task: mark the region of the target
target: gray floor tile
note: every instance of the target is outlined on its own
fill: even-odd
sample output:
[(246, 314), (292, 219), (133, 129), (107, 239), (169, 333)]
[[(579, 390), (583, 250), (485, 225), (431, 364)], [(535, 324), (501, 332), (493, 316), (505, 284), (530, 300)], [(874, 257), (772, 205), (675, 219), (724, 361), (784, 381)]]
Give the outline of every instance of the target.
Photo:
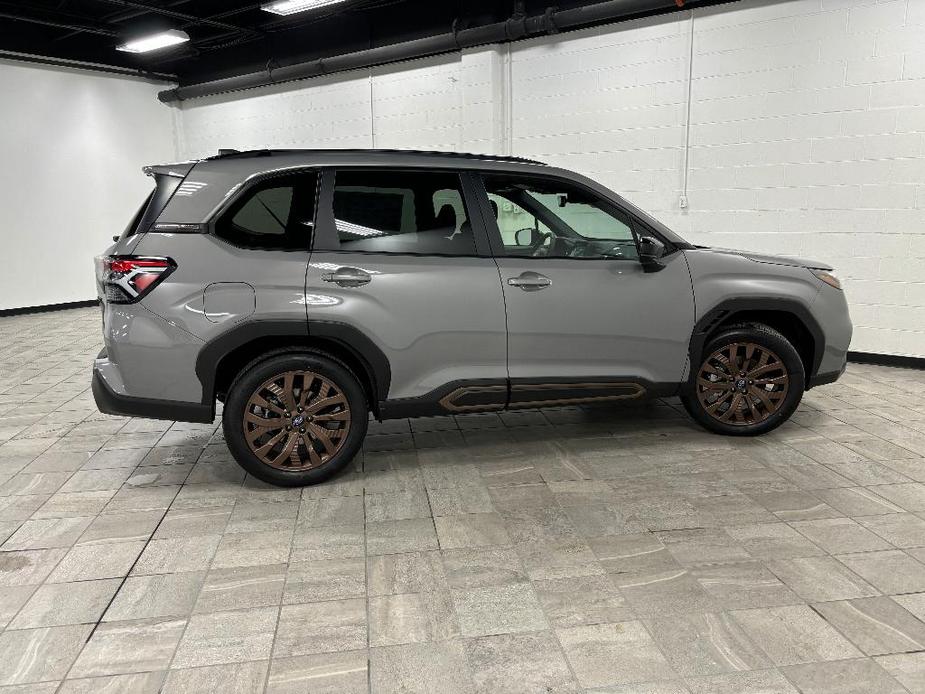
[(268, 668), (268, 661), (253, 661), (186, 669), (172, 669), (166, 676), (161, 694), (199, 694), (205, 692), (213, 692), (225, 694), (261, 694), (264, 690), (264, 685)]
[(453, 549), (497, 545), (508, 545), (511, 541), (504, 524), (502, 517), (496, 513), (477, 513), (472, 514), (449, 516), (443, 516), (434, 518), (438, 540), (441, 549)]
[(78, 545), (71, 548), (52, 572), (47, 580), (53, 583), (122, 577), (128, 574), (145, 545), (141, 540), (131, 542), (117, 542), (101, 544)]
[(821, 557), (805, 557), (787, 560), (780, 560), (769, 562), (768, 567), (775, 575), (804, 600), (812, 602), (858, 598), (876, 596), (879, 591), (834, 558), (829, 556)]
[(366, 560), (369, 595), (374, 596), (444, 590), (449, 587), (441, 553), (436, 551), (371, 556)]
[(462, 635), (468, 637), (541, 630), (547, 628), (548, 624), (532, 586), (525, 584), (510, 584), (505, 585), (453, 590), (453, 598)]
[(461, 641), (448, 641), (411, 644), (370, 649), (370, 679), (371, 691), (381, 694), (473, 694), (475, 689), (464, 648)]
[(567, 665), (558, 642), (552, 632), (537, 632), (528, 634), (509, 634), (483, 637), (466, 640), (465, 645), (476, 691), (484, 694), (509, 693), (533, 694), (537, 692), (554, 692), (562, 694), (581, 691), (578, 683)]
[(191, 613), (205, 575), (205, 572), (188, 572), (184, 573), (137, 576), (132, 576), (126, 579), (103, 617), (104, 622), (172, 617), (185, 618)]
[(256, 607), (263, 607), (277, 605), (281, 602), (286, 575), (286, 565), (282, 564), (275, 565), (238, 567), (213, 569), (206, 575), (193, 611), (197, 613), (204, 613)]
[(759, 671), (741, 672), (719, 675), (686, 678), (686, 683), (691, 694), (799, 694), (798, 690), (792, 685), (779, 670), (763, 670)]
[(868, 656), (925, 650), (925, 624), (899, 604), (888, 597), (877, 597), (854, 600), (820, 603), (813, 606), (825, 619), (847, 637)]
[(273, 637), (278, 611), (278, 607), (261, 608), (193, 615), (191, 618), (171, 664), (172, 670), (202, 666), (265, 660), (269, 658), (273, 644)]
[(113, 692), (131, 692), (131, 694), (159, 694), (166, 673), (161, 671), (156, 672), (137, 673), (65, 680), (58, 691), (59, 694), (99, 694)]
[(885, 594), (893, 594), (925, 591), (925, 565), (899, 549), (885, 551), (840, 555), (837, 558), (855, 572)]
[(0, 685), (18, 685), (63, 678), (80, 651), (91, 629), (90, 625), (72, 625), (23, 630), (9, 630), (0, 634)]
[(288, 604), (362, 597), (366, 596), (366, 567), (364, 559), (359, 558), (351, 559), (336, 559), (305, 562), (294, 562), (289, 565), (282, 602)]
[(898, 513), (858, 518), (858, 522), (878, 535), (896, 547), (901, 548), (921, 547), (925, 546), (925, 520), (911, 513)]
[(367, 523), (366, 536), (367, 550), (370, 555), (403, 553), (417, 551), (433, 550), (439, 548), (433, 518), (414, 519), (374, 522)]
[(136, 575), (185, 572), (205, 570), (210, 564), (222, 540), (222, 536), (212, 535), (208, 536), (181, 537), (162, 539), (153, 539), (147, 544), (131, 572)]
[(683, 676), (709, 675), (737, 671), (764, 669), (772, 665), (761, 650), (755, 645), (729, 613), (706, 613), (691, 615), (680, 615), (647, 621), (646, 625), (675, 671)]
[(271, 663), (266, 690), (267, 694), (303, 694), (308, 691), (317, 694), (366, 694), (368, 690), (368, 656), (366, 651), (359, 650), (342, 653), (331, 653), (274, 659)]
[(98, 620), (115, 594), (120, 584), (120, 579), (110, 579), (70, 583), (48, 584), (39, 587), (8, 626), (9, 629), (23, 629), (80, 624), (93, 624)]
[(0, 551), (0, 587), (40, 584), (54, 569), (57, 564), (67, 553), (66, 549), (57, 548), (53, 549), (28, 550), (20, 551)]
[(925, 694), (925, 652), (891, 655), (876, 658), (875, 661), (913, 694)]
[(585, 687), (602, 687), (610, 685), (651, 681), (673, 676), (673, 670), (641, 623), (637, 621), (581, 626), (555, 630), (567, 659), (580, 684)]
[(778, 666), (860, 657), (861, 653), (808, 606), (800, 605), (732, 611), (732, 615), (750, 637), (767, 655)]
[(631, 620), (634, 615), (625, 600), (608, 575), (591, 575), (535, 581), (534, 586), (538, 600), (551, 626), (561, 628), (582, 625)]
[(166, 670), (186, 625), (186, 620), (168, 619), (158, 619), (100, 624), (84, 647), (69, 673), (72, 678), (91, 677), (162, 670)]
[(850, 518), (831, 518), (790, 523), (796, 530), (810, 539), (818, 546), (832, 554), (854, 552), (862, 552), (885, 549), (889, 549), (890, 545), (885, 541)]
[(764, 565), (755, 561), (731, 564), (711, 565), (695, 567), (689, 571), (706, 593), (725, 609), (740, 609), (802, 603), (801, 598), (782, 582)]
[(163, 511), (153, 510), (129, 511), (111, 513), (107, 512), (96, 517), (79, 539), (79, 544), (106, 543), (112, 542), (145, 541), (149, 539), (163, 515)]
[(526, 571), (518, 555), (511, 547), (487, 547), (481, 548), (441, 551), (447, 583), (450, 587), (461, 589), (503, 585), (526, 582), (528, 580)]
[(448, 592), (430, 592), (428, 593), (409, 593), (376, 597), (370, 597), (368, 606), (369, 626), (369, 644), (373, 647), (387, 646), (426, 641), (442, 641), (459, 637), (460, 633), (452, 598)]
[(905, 694), (905, 688), (874, 661), (869, 659), (861, 659), (822, 663), (813, 663), (782, 668), (784, 673), (799, 689), (804, 694), (895, 694)]
[(717, 610), (719, 604), (705, 590), (688, 569), (681, 568), (661, 571), (626, 574), (610, 574), (612, 579), (626, 599), (627, 603), (638, 616), (654, 617), (692, 612), (712, 612)]
[(26, 521), (20, 527), (2, 546), (2, 550), (7, 551), (43, 549), (69, 547), (73, 545), (94, 519), (90, 515), (64, 518), (54, 518)]
[(283, 606), (280, 614), (273, 657), (285, 657), (350, 650), (365, 648), (367, 643), (366, 604), (364, 599), (348, 599)]

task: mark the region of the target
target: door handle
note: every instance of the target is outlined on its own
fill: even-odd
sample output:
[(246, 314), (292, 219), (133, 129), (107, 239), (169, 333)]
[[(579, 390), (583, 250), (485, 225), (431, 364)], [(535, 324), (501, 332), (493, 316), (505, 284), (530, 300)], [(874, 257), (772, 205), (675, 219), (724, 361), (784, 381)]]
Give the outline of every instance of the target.
[(508, 285), (520, 288), (525, 291), (537, 291), (545, 288), (551, 285), (551, 280), (547, 277), (538, 273), (529, 271), (523, 273), (517, 277), (509, 278), (507, 281)]
[(341, 267), (330, 273), (326, 273), (321, 276), (322, 281), (333, 283), (346, 287), (358, 287), (367, 284), (372, 280), (371, 275), (364, 271), (357, 268), (349, 267)]

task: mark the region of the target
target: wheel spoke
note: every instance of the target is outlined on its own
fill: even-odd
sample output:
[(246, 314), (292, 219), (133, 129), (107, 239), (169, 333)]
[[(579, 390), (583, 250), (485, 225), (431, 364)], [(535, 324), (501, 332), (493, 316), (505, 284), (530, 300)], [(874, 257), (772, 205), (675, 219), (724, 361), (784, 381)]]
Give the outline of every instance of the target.
[(311, 436), (321, 442), (327, 455), (331, 455), (337, 450), (337, 444), (332, 441), (331, 436), (332, 432), (322, 427), (312, 424), (308, 424), (308, 430)]
[(305, 408), (305, 412), (312, 415), (329, 406), (341, 404), (346, 406), (346, 399), (343, 394), (336, 395), (316, 400), (312, 402)]
[(314, 416), (314, 421), (320, 421), (324, 422), (329, 421), (351, 421), (350, 411), (344, 410), (342, 411), (333, 413), (317, 415)]
[(323, 461), (317, 452), (314, 447), (314, 442), (306, 432), (305, 434), (301, 434), (302, 443), (308, 454), (310, 463), (310, 467), (315, 467), (322, 464)]
[(246, 412), (244, 417), (245, 421), (260, 428), (273, 430), (283, 428), (286, 423), (280, 418), (268, 418), (262, 417), (252, 412)]
[(275, 467), (283, 467), (285, 462), (290, 456), (299, 440), (299, 436), (297, 432), (288, 432), (288, 439), (279, 455), (270, 462), (271, 465)]
[(287, 372), (284, 376), (281, 397), (289, 411), (292, 412), (296, 410), (297, 406), (294, 396), (294, 372)]
[(266, 443), (255, 449), (254, 448), (254, 453), (262, 458), (273, 449), (275, 445), (285, 438), (288, 434), (284, 429), (269, 439)]
[(779, 370), (783, 371), (785, 367), (780, 363), (774, 363), (772, 364), (767, 364), (757, 367), (747, 374), (748, 377), (753, 378), (762, 374), (772, 372), (775, 370)]
[(253, 396), (250, 401), (250, 403), (266, 410), (269, 410), (281, 416), (284, 416), (284, 409), (270, 402), (258, 394)]
[(742, 397), (740, 393), (735, 393), (732, 399), (730, 406), (720, 417), (720, 421), (728, 421), (732, 415), (738, 412), (739, 406), (741, 402), (741, 397)]

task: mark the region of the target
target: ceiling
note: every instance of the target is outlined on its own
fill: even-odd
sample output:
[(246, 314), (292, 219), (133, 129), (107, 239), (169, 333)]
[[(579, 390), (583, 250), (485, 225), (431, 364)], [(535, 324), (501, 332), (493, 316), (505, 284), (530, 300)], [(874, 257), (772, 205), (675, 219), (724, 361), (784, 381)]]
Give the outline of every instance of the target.
[[(184, 85), (326, 57), (451, 31), (454, 24), (460, 29), (506, 20), (517, 12), (542, 15), (552, 0), (348, 0), (329, 7), (282, 17), (261, 10), (259, 1), (233, 0), (0, 0), (0, 49), (70, 60), (78, 60), (173, 75)], [(166, 29), (182, 29), (190, 35), (190, 42), (161, 51), (137, 55), (115, 51), (115, 47), (126, 40)], [(558, 10), (592, 4), (596, 0), (556, 0)]]

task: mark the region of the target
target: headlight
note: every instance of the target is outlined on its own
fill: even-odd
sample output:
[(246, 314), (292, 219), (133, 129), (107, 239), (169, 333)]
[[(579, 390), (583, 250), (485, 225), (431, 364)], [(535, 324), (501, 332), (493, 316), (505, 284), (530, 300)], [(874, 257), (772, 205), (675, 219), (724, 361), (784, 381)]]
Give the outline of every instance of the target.
[(824, 270), (812, 269), (811, 271), (818, 279), (835, 288), (841, 290), (842, 288), (840, 281), (832, 274)]

